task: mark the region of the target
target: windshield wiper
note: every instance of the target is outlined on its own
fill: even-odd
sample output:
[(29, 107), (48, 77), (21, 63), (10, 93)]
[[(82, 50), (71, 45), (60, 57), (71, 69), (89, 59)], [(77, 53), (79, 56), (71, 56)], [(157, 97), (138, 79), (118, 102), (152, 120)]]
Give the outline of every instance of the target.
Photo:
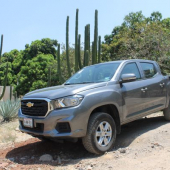
[(74, 83), (67, 83), (63, 85), (69, 85), (80, 84), (84, 84), (93, 83), (95, 82), (92, 82), (88, 81), (90, 82), (86, 82)]

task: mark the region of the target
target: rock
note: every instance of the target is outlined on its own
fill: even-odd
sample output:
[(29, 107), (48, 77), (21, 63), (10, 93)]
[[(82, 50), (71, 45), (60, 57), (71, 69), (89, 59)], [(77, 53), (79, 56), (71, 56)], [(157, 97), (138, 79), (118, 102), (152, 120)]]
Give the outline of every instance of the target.
[(19, 128), (16, 128), (15, 131), (20, 131)]
[(40, 161), (52, 161), (53, 160), (52, 156), (48, 154), (45, 154), (41, 156), (39, 160)]
[(15, 159), (13, 158), (7, 158), (11, 161), (14, 162)]
[(122, 153), (126, 153), (126, 149), (124, 148), (122, 148), (118, 150), (120, 151), (118, 152)]
[(57, 159), (59, 165), (60, 163), (61, 165), (61, 160), (59, 155)]
[(34, 159), (35, 157), (36, 156), (32, 156), (31, 159)]
[(28, 156), (26, 156), (19, 159), (24, 160), (28, 158)]
[(6, 168), (4, 167), (8, 166), (8, 163), (0, 163), (0, 167), (2, 168)]
[(12, 168), (16, 168), (18, 166), (15, 164), (13, 164), (9, 166)]
[(88, 165), (87, 170), (92, 170), (92, 168), (93, 167), (89, 166)]

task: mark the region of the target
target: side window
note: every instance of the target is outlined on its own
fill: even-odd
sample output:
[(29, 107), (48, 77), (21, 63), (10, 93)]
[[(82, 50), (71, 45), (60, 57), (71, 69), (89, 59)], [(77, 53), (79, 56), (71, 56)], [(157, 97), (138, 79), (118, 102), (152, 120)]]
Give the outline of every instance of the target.
[(130, 64), (126, 64), (123, 69), (121, 73), (121, 77), (123, 73), (124, 74), (128, 74), (131, 73), (135, 74), (135, 75), (137, 79), (141, 79), (141, 76), (138, 68), (136, 64), (137, 63), (128, 63)]
[(144, 73), (145, 77), (146, 78), (150, 78), (154, 77), (157, 72), (155, 68), (154, 64), (150, 63), (142, 62), (140, 63)]

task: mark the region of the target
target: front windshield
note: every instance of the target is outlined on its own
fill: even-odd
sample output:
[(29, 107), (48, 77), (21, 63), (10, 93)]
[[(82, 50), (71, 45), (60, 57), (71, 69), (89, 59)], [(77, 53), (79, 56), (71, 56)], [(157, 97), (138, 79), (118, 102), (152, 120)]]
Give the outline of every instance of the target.
[(86, 67), (79, 71), (75, 74), (68, 80), (66, 81), (65, 85), (76, 84), (91, 83), (106, 82), (110, 80), (114, 75), (117, 69), (120, 64), (121, 63), (107, 63), (105, 64), (94, 65), (87, 67)]

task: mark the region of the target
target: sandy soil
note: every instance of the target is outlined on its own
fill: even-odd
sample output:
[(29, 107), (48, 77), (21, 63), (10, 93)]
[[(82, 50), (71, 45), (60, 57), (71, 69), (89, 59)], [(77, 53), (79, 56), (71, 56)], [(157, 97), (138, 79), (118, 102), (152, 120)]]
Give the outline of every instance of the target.
[[(0, 169), (8, 170), (13, 169), (17, 170), (24, 169), (49, 170), (47, 169), (56, 170), (71, 170), (75, 169), (80, 170), (124, 170), (135, 170), (133, 169), (142, 170), (170, 170), (170, 123), (164, 120), (162, 113), (157, 113), (157, 114), (149, 116), (145, 118), (132, 122), (126, 125), (122, 126), (122, 133), (117, 136), (117, 140), (115, 146), (113, 150), (101, 156), (97, 156), (89, 153), (84, 149), (80, 141), (77, 143), (72, 143), (64, 142), (66, 143), (44, 142), (39, 140), (31, 137), (18, 131), (17, 129), (11, 130), (15, 135), (15, 139), (9, 140), (6, 144), (2, 139), (3, 128), (11, 126), (16, 128), (17, 122), (8, 123), (0, 125)], [(45, 154), (50, 154), (53, 159), (52, 161), (44, 162), (39, 161), (39, 158)]]

